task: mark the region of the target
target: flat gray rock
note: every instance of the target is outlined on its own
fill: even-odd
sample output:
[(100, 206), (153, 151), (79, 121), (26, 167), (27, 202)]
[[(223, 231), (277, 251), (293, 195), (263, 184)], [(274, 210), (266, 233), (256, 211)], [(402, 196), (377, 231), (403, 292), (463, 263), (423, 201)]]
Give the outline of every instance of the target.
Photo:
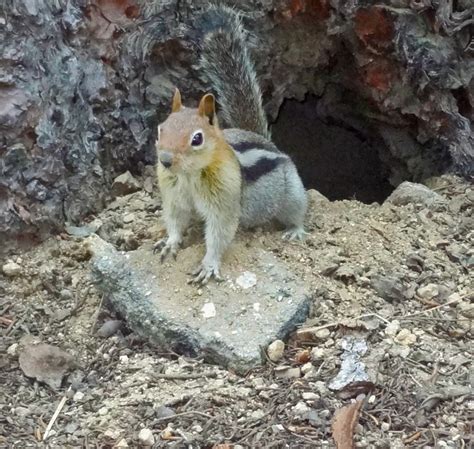
[(385, 201), (386, 203), (390, 203), (397, 206), (403, 206), (411, 203), (414, 204), (419, 204), (428, 207), (437, 207), (445, 203), (444, 198), (440, 195), (424, 185), (407, 181), (405, 181), (398, 186)]
[(241, 372), (262, 364), (261, 351), (276, 338), (283, 339), (299, 324), (303, 323), (308, 315), (310, 299), (301, 280), (271, 253), (258, 248), (252, 249), (234, 241), (224, 260), (221, 273), (227, 280), (220, 284), (213, 282), (204, 287), (188, 285), (189, 273), (199, 262), (204, 252), (204, 245), (196, 245), (180, 250), (177, 260), (159, 264), (159, 256), (153, 255), (151, 247), (144, 247), (132, 252), (120, 252), (97, 236), (91, 236), (88, 241), (93, 254), (93, 273), (99, 287), (108, 296), (114, 309), (124, 316), (130, 328), (159, 345), (165, 346), (181, 353), (203, 357), (208, 361), (222, 365)]

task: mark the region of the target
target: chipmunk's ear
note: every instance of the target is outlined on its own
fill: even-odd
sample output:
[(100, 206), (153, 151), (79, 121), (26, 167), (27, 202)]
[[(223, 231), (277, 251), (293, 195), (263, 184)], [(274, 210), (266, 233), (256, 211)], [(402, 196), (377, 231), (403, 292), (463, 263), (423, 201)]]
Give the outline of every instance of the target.
[(176, 88), (175, 91), (172, 103), (172, 112), (177, 112), (181, 110), (182, 108), (181, 96), (180, 92), (178, 88)]
[(211, 125), (213, 125), (215, 121), (215, 100), (214, 95), (210, 94), (205, 94), (202, 98), (199, 104), (198, 111), (199, 115), (203, 117), (207, 116)]

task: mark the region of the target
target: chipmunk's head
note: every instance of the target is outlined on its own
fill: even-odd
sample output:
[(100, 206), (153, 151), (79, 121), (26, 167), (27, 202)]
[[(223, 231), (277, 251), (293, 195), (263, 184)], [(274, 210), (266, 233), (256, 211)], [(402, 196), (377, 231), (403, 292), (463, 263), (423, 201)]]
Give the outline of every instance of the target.
[(213, 94), (207, 94), (203, 96), (197, 109), (193, 108), (186, 108), (182, 105), (180, 91), (176, 89), (172, 103), (172, 112), (168, 117), (158, 128), (158, 139), (156, 145), (159, 161), (165, 168), (170, 170), (174, 173), (198, 171), (212, 163), (214, 152), (222, 136), (217, 121), (215, 110), (215, 100)]

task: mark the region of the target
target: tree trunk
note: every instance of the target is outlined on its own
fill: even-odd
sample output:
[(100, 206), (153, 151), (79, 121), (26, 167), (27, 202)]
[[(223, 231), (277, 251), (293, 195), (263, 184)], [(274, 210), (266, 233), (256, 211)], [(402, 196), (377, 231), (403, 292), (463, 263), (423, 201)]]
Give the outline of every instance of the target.
[[(5, 0), (0, 11), (0, 38), (2, 55), (0, 62), (0, 234), (6, 243), (30, 243), (61, 229), (66, 221), (75, 222), (101, 208), (107, 200), (113, 178), (126, 169), (136, 172), (154, 161), (155, 125), (167, 115), (174, 86), (181, 88), (185, 104), (194, 103), (204, 90), (213, 90), (197, 67), (198, 53), (195, 43), (200, 14), (210, 1), (172, 0), (159, 1), (117, 0)], [(357, 178), (371, 177), (370, 169), (393, 187), (404, 180), (421, 180), (450, 168), (471, 179), (474, 175), (474, 140), (472, 129), (474, 98), (474, 9), (471, 0), (458, 1), (454, 10), (450, 0), (387, 0), (374, 5), (363, 0), (244, 0), (235, 4), (246, 13), (244, 21), (252, 36), (252, 52), (262, 84), (266, 110), (272, 121), (275, 141), (297, 161), (306, 161), (303, 176), (307, 185), (325, 191), (343, 181), (327, 172), (345, 164), (357, 167)], [(347, 135), (335, 147), (333, 135)], [(322, 129), (329, 136), (324, 142), (319, 140)], [(347, 196), (343, 188), (334, 198)], [(328, 157), (334, 149), (340, 159)], [(307, 132), (293, 132), (302, 125)]]

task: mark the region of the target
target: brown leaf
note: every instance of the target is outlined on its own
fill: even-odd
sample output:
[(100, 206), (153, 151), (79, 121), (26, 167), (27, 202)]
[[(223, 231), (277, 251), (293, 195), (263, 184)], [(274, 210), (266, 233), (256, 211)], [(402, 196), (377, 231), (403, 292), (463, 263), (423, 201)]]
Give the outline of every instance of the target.
[(214, 445), (212, 449), (232, 449), (233, 446), (229, 444), (225, 443), (221, 443), (223, 444), (218, 444)]
[(72, 355), (55, 346), (42, 343), (37, 344), (30, 344), (23, 349), (19, 356), (19, 361), (20, 367), (26, 376), (34, 378), (40, 382), (44, 382), (53, 389), (56, 390), (60, 388), (63, 377), (74, 365)]
[(338, 393), (338, 397), (342, 399), (347, 399), (354, 398), (361, 394), (367, 394), (374, 390), (377, 386), (373, 383), (368, 381), (356, 381), (358, 382), (353, 382), (347, 385), (341, 390)]
[(357, 401), (355, 402), (336, 410), (332, 425), (332, 434), (335, 441), (337, 449), (354, 449), (354, 432), (356, 424), (357, 424), (360, 411), (363, 401)]
[(301, 350), (296, 354), (295, 358), (295, 362), (298, 364), (304, 364), (310, 361), (310, 355), (311, 353), (309, 349), (304, 349), (306, 350)]

